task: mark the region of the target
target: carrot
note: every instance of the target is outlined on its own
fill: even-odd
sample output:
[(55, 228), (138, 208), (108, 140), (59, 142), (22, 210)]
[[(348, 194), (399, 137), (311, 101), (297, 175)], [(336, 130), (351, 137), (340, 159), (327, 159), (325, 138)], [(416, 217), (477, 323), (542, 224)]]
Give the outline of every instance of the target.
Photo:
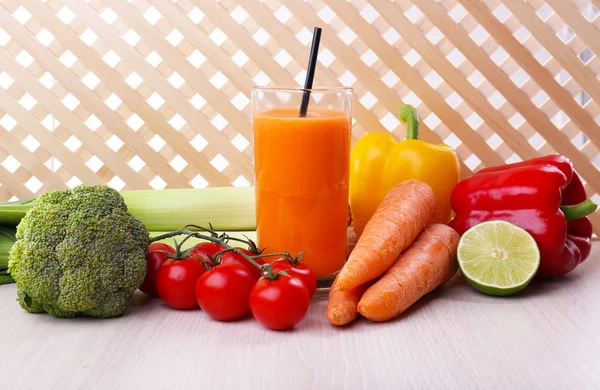
[(458, 233), (448, 226), (440, 224), (435, 224), (428, 227), (420, 234), (416, 240), (398, 259), (382, 278), (370, 287), (363, 295), (357, 308), (360, 314), (372, 321), (385, 321), (399, 315), (423, 296), (447, 281), (456, 273), (458, 266), (456, 259), (456, 253), (459, 237)]
[(429, 222), (436, 209), (436, 199), (433, 191), (430, 186), (425, 183), (414, 180), (409, 180), (399, 184), (389, 191), (375, 213), (366, 225), (358, 242), (338, 276), (337, 281), (337, 288), (341, 290), (351, 289), (376, 278), (383, 274), (393, 263), (403, 250), (407, 248)]
[(333, 325), (342, 326), (352, 322), (358, 315), (357, 307), (362, 295), (370, 285), (370, 283), (366, 283), (350, 290), (342, 291), (338, 289), (334, 285), (330, 291), (328, 304), (326, 310), (326, 315), (328, 319)]

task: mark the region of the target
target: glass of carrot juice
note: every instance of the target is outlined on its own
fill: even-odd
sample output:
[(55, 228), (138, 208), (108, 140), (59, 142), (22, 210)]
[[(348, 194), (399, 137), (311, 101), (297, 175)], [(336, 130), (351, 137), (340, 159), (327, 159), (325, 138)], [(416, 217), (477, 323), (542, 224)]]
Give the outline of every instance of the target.
[[(349, 166), (352, 118), (351, 113), (352, 89), (343, 87), (306, 89), (298, 88), (254, 87), (252, 93), (257, 232), (258, 246), (266, 249), (265, 253), (286, 251), (293, 254), (304, 252), (303, 263), (310, 267), (317, 276), (322, 278), (332, 275), (341, 269), (346, 259)], [(300, 115), (302, 100), (308, 106), (305, 116)]]

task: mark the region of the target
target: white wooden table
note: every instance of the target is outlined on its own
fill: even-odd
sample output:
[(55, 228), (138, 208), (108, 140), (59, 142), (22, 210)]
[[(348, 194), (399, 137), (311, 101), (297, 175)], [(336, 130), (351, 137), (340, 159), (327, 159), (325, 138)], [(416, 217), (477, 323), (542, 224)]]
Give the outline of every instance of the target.
[(264, 329), (252, 319), (231, 323), (215, 323), (200, 311), (177, 312), (137, 294), (132, 309), (122, 318), (107, 320), (88, 319), (64, 320), (24, 312), (15, 302), (15, 285), (0, 286), (0, 389), (185, 389), (194, 388), (219, 389), (399, 389), (403, 388), (468, 389), (585, 389), (600, 388), (600, 244), (596, 244), (592, 256), (574, 272), (563, 279), (534, 284), (519, 296), (504, 299), (482, 296), (457, 277), (447, 286), (429, 295), (398, 320), (380, 324), (361, 321), (345, 329), (333, 328), (325, 319), (323, 302), (312, 305), (307, 317), (292, 332), (273, 332)]

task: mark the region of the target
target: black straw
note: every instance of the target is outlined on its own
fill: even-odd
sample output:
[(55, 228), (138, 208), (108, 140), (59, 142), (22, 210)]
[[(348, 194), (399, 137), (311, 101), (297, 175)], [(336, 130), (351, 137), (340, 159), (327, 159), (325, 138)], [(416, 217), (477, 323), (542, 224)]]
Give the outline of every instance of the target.
[(304, 87), (305, 90), (303, 94), (302, 101), (300, 109), (299, 116), (302, 117), (306, 116), (309, 103), (310, 95), (313, 84), (317, 61), (320, 40), (322, 28), (316, 27), (314, 29), (312, 43), (307, 71)]

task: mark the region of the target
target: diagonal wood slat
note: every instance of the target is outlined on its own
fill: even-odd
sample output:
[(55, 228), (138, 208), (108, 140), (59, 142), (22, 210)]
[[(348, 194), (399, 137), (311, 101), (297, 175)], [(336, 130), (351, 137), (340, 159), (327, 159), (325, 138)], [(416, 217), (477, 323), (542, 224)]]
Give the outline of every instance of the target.
[(528, 4), (518, 0), (505, 0), (504, 3), (512, 12), (522, 16), (520, 19), (523, 23), (539, 41), (545, 42), (545, 47), (578, 82), (583, 85), (593, 98), (600, 102), (600, 84), (596, 75), (580, 61), (568, 47), (564, 45), (548, 25), (542, 22)]
[[(500, 164), (502, 159), (494, 153), (493, 149), (469, 126), (459, 113), (453, 110), (440, 94), (421, 77), (419, 73), (412, 68), (397, 52), (388, 50), (385, 46), (385, 42), (375, 34), (371, 34), (371, 39), (370, 43), (376, 48), (376, 52), (386, 63), (390, 64), (390, 68), (397, 74), (406, 75), (405, 82), (409, 89), (414, 92), (419, 96), (424, 96), (423, 100), (427, 102), (431, 105), (431, 110), (439, 116), (442, 122), (447, 124), (451, 128), (453, 133), (457, 135), (470, 150), (479, 150), (484, 164), (489, 165), (496, 165)], [(336, 3), (336, 9), (344, 7), (346, 10), (346, 20), (351, 20), (356, 19), (361, 31), (368, 31), (373, 33), (372, 29), (370, 30), (366, 21), (362, 21), (356, 11), (352, 12), (343, 2)]]
[[(273, 36), (277, 36), (289, 43), (286, 46), (286, 51), (295, 58), (297, 62), (302, 61), (305, 54), (305, 47), (295, 39), (294, 34), (284, 26), (279, 23), (266, 6), (258, 2), (252, 1), (242, 1), (236, 3), (246, 6), (247, 8), (256, 10), (255, 18), (260, 25)], [(374, 114), (360, 104), (355, 104), (353, 108), (356, 120), (371, 131), (386, 131)], [(337, 85), (339, 82), (335, 74), (328, 69), (320, 69), (317, 78), (324, 85)], [(265, 59), (271, 67), (275, 69), (282, 68), (269, 53), (265, 53)], [(279, 85), (293, 85), (297, 82), (287, 73), (286, 77), (280, 81), (276, 80)], [(257, 44), (254, 40), (250, 39), (246, 43), (250, 48), (250, 50), (262, 50), (261, 46)], [(245, 33), (237, 28), (244, 29), (233, 23), (229, 25), (232, 33)], [(218, 13), (214, 16), (225, 17), (231, 17), (227, 14), (222, 14)]]
[[(111, 42), (111, 48), (129, 64), (133, 64), (138, 72), (148, 83), (154, 89), (166, 100), (179, 106), (179, 110), (188, 123), (198, 122), (199, 126), (209, 126), (209, 122), (203, 117), (197, 114), (195, 108), (175, 90), (162, 75), (149, 64), (144, 59), (137, 51), (131, 51), (117, 33), (88, 5), (78, 0), (66, 0), (65, 3), (91, 27), (107, 42)], [(199, 160), (193, 148), (186, 142), (185, 138), (174, 132), (170, 132), (172, 141), (168, 144), (174, 148), (181, 148), (181, 153), (185, 154), (187, 159)], [(234, 146), (223, 142), (213, 131), (203, 133), (209, 142), (218, 143), (223, 151), (232, 158), (236, 158)], [(249, 168), (245, 165), (244, 170), (249, 172)]]
[[(538, 110), (525, 93), (514, 85), (506, 74), (490, 59), (488, 55), (463, 33), (458, 25), (452, 25), (445, 11), (434, 2), (430, 0), (418, 0), (414, 3), (421, 6), (424, 11), (439, 27), (442, 32), (455, 43), (457, 48), (461, 50), (472, 63), (477, 63), (482, 74), (510, 101), (535, 128), (544, 130), (540, 132), (547, 140), (556, 146), (558, 152), (572, 157), (578, 165), (587, 167), (592, 173), (594, 168), (587, 158), (578, 155), (578, 151), (550, 120), (544, 113)], [(527, 158), (535, 157), (536, 151), (523, 139), (517, 140), (527, 147)], [(593, 182), (596, 186), (600, 185), (600, 175), (590, 175), (586, 179)]]
[[(369, 132), (389, 132), (400, 140), (406, 131), (395, 115), (400, 104), (409, 103), (418, 107), (422, 120), (422, 138), (430, 142), (444, 142), (454, 147), (461, 159), (463, 177), (485, 167), (557, 152), (570, 157), (583, 179), (591, 198), (600, 203), (600, 3), (596, 0), (303, 0), (222, 0), (218, 2), (194, 0), (45, 0), (7, 0), (0, 2), (0, 201), (35, 196), (46, 190), (71, 187), (79, 183), (105, 183), (119, 189), (221, 186), (245, 186), (253, 183), (250, 89), (255, 85), (298, 85), (303, 79), (313, 26), (324, 27), (316, 79), (318, 85), (345, 85), (355, 89), (353, 141)], [(600, 212), (592, 215), (596, 234), (600, 233)]]
[(586, 133), (588, 137), (594, 139), (596, 144), (600, 144), (600, 127), (594, 120), (573, 98), (555, 79), (551, 72), (544, 68), (525, 47), (521, 45), (515, 37), (511, 34), (510, 30), (495, 18), (489, 9), (482, 3), (478, 1), (464, 1), (463, 3), (466, 9), (480, 20), (483, 27), (489, 31), (492, 31), (494, 37), (511, 56), (515, 60), (516, 60), (538, 85), (545, 85), (544, 89), (550, 96), (568, 116), (575, 123), (581, 128), (585, 129), (589, 129)]
[[(244, 0), (237, 3), (247, 8), (256, 10), (255, 16), (257, 23), (273, 36), (276, 36), (288, 42), (285, 49), (298, 62), (305, 60), (306, 49), (302, 43), (298, 42), (293, 33), (286, 26), (281, 24), (273, 15), (271, 10), (261, 3), (253, 0), (249, 1)], [(360, 102), (354, 101), (353, 113), (356, 120), (363, 127), (369, 129), (367, 132), (376, 131), (385, 132), (386, 130), (379, 121), (376, 115), (363, 106)], [(339, 85), (338, 76), (333, 71), (326, 67), (320, 68), (316, 76), (322, 85)], [(284, 81), (284, 84), (295, 84), (294, 80), (289, 81)], [(253, 40), (252, 45), (257, 45)], [(305, 66), (303, 62), (299, 66)]]
[[(120, 175), (127, 179), (134, 181), (133, 185), (141, 186), (145, 184), (134, 172), (105, 145), (99, 142), (93, 134), (85, 130), (82, 123), (76, 115), (67, 108), (49, 91), (43, 88), (35, 88), (40, 85), (29, 72), (21, 67), (12, 57), (4, 56), (0, 59), (0, 63), (7, 68), (15, 69), (15, 78), (21, 81), (22, 85), (33, 91), (32, 95), (50, 112), (73, 134), (78, 134), (78, 138), (85, 142), (87, 148), (105, 161)], [(63, 72), (60, 63), (53, 57), (49, 57), (45, 58), (38, 55), (39, 51), (35, 41), (31, 41), (31, 45), (25, 44), (22, 46), (28, 49), (38, 61), (44, 62), (48, 69), (57, 75)], [(10, 31), (19, 35), (21, 28), (12, 21), (8, 21), (3, 25)], [(82, 94), (76, 94), (76, 96), (82, 96)], [(79, 88), (84, 92), (84, 88)]]

